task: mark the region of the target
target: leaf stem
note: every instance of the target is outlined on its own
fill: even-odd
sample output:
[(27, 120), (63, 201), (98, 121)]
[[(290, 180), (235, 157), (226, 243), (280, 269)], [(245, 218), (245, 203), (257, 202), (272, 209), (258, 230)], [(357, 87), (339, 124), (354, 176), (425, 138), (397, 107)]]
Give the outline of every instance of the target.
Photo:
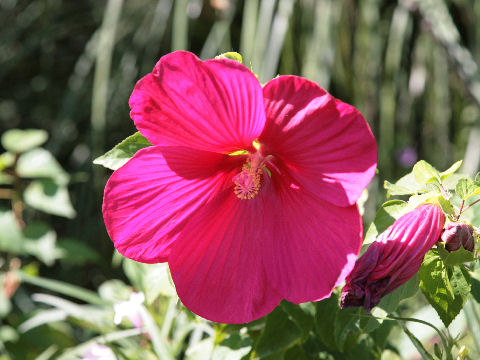
[(477, 203), (479, 203), (480, 201), (480, 199), (477, 200), (468, 205), (463, 211), (464, 212), (468, 210), (470, 208)]
[(465, 200), (462, 200), (462, 202), (459, 212), (458, 216), (456, 218), (457, 222), (458, 221), (462, 213), (465, 202)]

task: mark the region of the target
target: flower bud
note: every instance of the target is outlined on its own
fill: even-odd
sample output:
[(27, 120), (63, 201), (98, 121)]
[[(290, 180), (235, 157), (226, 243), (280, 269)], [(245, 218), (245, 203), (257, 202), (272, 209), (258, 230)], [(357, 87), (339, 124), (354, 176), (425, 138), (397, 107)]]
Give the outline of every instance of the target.
[(474, 247), (473, 232), (473, 228), (468, 225), (464, 223), (451, 222), (446, 224), (445, 228), (441, 236), (441, 241), (445, 242), (445, 249), (451, 252), (452, 251), (458, 250), (462, 245), (465, 250), (473, 251)]
[(445, 220), (444, 214), (439, 206), (432, 204), (424, 204), (407, 213), (398, 219), (386, 230), (378, 236), (376, 240), (357, 261), (352, 271), (346, 279), (346, 284), (342, 291), (341, 304), (342, 308), (348, 307), (363, 306), (367, 312), (379, 303), (381, 298), (394, 290), (406, 282), (417, 273), (422, 263), (425, 254), (436, 242), (440, 236)]

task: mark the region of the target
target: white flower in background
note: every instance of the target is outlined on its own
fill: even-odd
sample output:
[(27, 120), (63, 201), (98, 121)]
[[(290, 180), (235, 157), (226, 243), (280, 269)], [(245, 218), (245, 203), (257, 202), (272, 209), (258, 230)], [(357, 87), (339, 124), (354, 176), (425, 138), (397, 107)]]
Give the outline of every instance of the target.
[(145, 299), (143, 292), (132, 292), (128, 301), (123, 301), (119, 303), (114, 304), (114, 313), (115, 311), (114, 319), (114, 323), (118, 326), (122, 321), (123, 317), (127, 317), (135, 328), (142, 328), (142, 321), (140, 313), (140, 309)]
[(108, 347), (104, 345), (100, 344), (92, 344), (94, 345), (90, 346), (84, 354), (82, 360), (115, 360), (117, 359), (112, 350)]

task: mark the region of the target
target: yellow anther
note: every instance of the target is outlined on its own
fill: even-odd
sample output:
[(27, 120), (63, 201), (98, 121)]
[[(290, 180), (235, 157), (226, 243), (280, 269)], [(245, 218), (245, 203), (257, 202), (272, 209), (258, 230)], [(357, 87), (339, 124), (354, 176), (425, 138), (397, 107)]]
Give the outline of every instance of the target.
[(233, 182), (235, 183), (234, 193), (238, 196), (237, 197), (243, 200), (248, 199), (252, 199), (257, 195), (261, 185), (261, 168), (254, 168), (246, 164), (242, 166), (242, 171), (233, 178)]

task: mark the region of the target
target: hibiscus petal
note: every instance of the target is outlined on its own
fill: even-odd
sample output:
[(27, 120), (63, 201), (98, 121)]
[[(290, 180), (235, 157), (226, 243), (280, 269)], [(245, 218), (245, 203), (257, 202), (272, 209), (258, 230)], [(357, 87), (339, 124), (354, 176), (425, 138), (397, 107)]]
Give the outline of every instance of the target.
[(140, 150), (122, 167), (113, 173), (105, 188), (103, 203), (103, 214), (106, 228), (118, 251), (125, 256), (134, 260), (146, 263), (153, 263), (166, 261), (173, 243), (191, 215), (209, 199), (222, 189), (225, 183), (224, 178), (229, 166), (234, 167), (233, 159), (225, 155), (179, 147), (158, 147), (154, 146)]
[(264, 131), (258, 140), (265, 146), (265, 151), (277, 155), (291, 171), (291, 174), (299, 184), (326, 201), (339, 206), (347, 206), (355, 203), (374, 175), (376, 166), (377, 153), (376, 142), (367, 123), (356, 109), (334, 98), (315, 83), (296, 76), (281, 76), (267, 83), (264, 87), (264, 97), (267, 119)]
[(280, 295), (272, 289), (268, 282), (262, 262), (262, 253), (264, 204), (260, 195), (251, 200), (240, 200), (230, 191), (226, 191), (194, 216), (184, 229), (173, 247), (168, 260), (177, 292), (184, 305), (195, 313), (211, 321), (227, 323), (245, 323), (256, 319), (269, 313), (281, 300)]
[(180, 145), (202, 150), (226, 153), (250, 148), (253, 140), (259, 136), (264, 126), (265, 118), (262, 90), (258, 80), (245, 66), (233, 60), (223, 59), (203, 62), (190, 52), (177, 51), (162, 57), (155, 67), (152, 73), (147, 75), (138, 82), (129, 100), (131, 111), (130, 115), (139, 131), (154, 145)]
[(345, 207), (338, 207), (320, 199), (302, 189), (292, 185), (292, 187), (282, 187), (276, 198), (270, 201), (270, 215), (275, 221), (270, 236), (266, 236), (263, 251), (264, 264), (273, 287), (288, 301), (298, 303), (320, 300), (329, 296), (334, 288), (341, 283), (353, 268), (361, 246), (362, 236), (362, 229), (361, 218), (356, 205)]

